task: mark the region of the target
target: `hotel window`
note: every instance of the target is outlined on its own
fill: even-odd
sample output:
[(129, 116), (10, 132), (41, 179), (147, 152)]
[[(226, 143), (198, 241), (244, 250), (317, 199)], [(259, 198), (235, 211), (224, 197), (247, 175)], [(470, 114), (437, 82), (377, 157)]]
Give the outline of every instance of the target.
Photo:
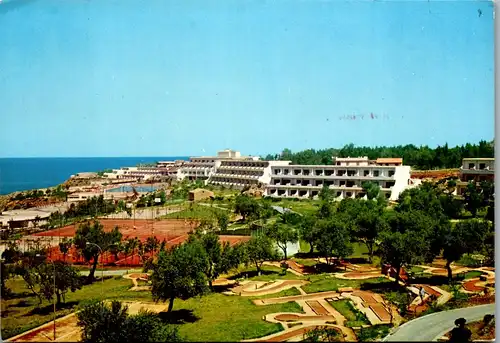
[(374, 177), (378, 177), (380, 173), (378, 170), (374, 170), (376, 171), (373, 171), (373, 175)]
[(479, 165), (479, 169), (483, 170), (484, 169), (486, 168), (486, 164), (484, 163), (480, 163)]
[(363, 174), (365, 177), (370, 175), (368, 174), (370, 173), (369, 170), (364, 170)]
[(475, 168), (475, 164), (473, 163), (469, 163), (469, 169), (474, 169)]
[(396, 171), (391, 170), (388, 172), (388, 176), (390, 177), (394, 176), (395, 172)]

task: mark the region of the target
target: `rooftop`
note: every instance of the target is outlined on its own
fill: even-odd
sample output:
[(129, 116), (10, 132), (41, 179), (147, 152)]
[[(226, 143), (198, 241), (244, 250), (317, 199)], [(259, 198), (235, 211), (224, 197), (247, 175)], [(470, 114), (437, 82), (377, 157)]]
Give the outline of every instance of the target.
[(402, 163), (403, 161), (403, 159), (401, 158), (377, 158), (376, 161), (376, 163)]

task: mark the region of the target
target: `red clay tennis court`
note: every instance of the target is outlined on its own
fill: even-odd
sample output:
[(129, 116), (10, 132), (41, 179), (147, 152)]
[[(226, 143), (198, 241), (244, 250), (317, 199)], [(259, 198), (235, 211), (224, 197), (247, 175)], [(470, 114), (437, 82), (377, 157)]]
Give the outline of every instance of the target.
[[(160, 242), (165, 240), (167, 248), (183, 243), (188, 237), (188, 233), (198, 225), (198, 221), (177, 219), (157, 220), (109, 219), (98, 219), (107, 233), (116, 227), (118, 227), (124, 239), (137, 237), (139, 240), (144, 241), (149, 237), (154, 235)], [(100, 259), (99, 263), (110, 264), (125, 266), (138, 266), (142, 265), (141, 259), (137, 253), (133, 253), (127, 256), (120, 252), (117, 257), (109, 253), (105, 253)], [(74, 247), (65, 255), (60, 252), (58, 245), (49, 250), (49, 258), (52, 260), (64, 260), (73, 264), (86, 263), (84, 259)], [(73, 237), (79, 224), (75, 224), (61, 228), (34, 234), (34, 236), (53, 237)], [(251, 238), (248, 236), (241, 236), (221, 235), (219, 239), (223, 242), (228, 242), (232, 246), (238, 243), (247, 241)]]
[[(117, 226), (122, 234), (124, 239), (136, 237), (142, 241), (153, 235), (161, 241), (165, 239), (165, 240), (169, 241), (177, 237), (187, 234), (198, 225), (198, 221), (178, 219), (155, 220), (111, 219), (99, 219), (99, 221), (103, 226), (105, 231), (109, 232)], [(70, 225), (59, 229), (51, 230), (35, 234), (32, 236), (70, 237), (74, 237), (77, 227), (82, 223)]]

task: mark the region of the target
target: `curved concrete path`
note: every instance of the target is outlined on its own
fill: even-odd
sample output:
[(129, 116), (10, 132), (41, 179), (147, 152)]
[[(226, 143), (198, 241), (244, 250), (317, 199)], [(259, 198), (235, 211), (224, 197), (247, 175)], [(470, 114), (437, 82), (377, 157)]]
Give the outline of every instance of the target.
[(451, 330), (454, 326), (454, 321), (458, 318), (463, 317), (469, 322), (480, 320), (487, 314), (495, 314), (495, 303), (488, 304), (439, 312), (424, 316), (408, 322), (399, 327), (395, 332), (385, 337), (382, 341), (386, 342), (403, 341), (436, 341), (447, 332)]

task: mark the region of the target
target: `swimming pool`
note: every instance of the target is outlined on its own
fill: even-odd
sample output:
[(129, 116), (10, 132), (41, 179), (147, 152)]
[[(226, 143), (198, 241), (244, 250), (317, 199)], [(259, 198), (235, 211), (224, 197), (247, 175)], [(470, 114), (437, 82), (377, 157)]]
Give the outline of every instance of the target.
[[(151, 192), (161, 188), (158, 186), (150, 185), (152, 186), (136, 186), (134, 187), (137, 192), (142, 193)], [(122, 186), (115, 188), (107, 190), (107, 192), (133, 192), (133, 190), (132, 186), (126, 185), (128, 186)]]

